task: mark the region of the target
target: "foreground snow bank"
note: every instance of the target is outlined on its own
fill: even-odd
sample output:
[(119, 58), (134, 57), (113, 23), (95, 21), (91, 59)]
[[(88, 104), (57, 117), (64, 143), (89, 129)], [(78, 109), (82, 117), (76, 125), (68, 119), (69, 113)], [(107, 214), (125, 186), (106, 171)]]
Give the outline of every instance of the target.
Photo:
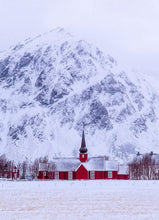
[(159, 202), (159, 181), (135, 181), (101, 180), (99, 181), (32, 181), (28, 182), (0, 181), (0, 219), (64, 219), (62, 218), (71, 219), (110, 219), (114, 220), (119, 219), (159, 219), (159, 210), (158, 206)]

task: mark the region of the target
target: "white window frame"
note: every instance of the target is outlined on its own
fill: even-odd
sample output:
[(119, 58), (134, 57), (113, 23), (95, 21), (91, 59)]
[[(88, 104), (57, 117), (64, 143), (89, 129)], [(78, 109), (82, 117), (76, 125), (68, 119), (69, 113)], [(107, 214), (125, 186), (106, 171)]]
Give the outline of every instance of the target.
[(112, 171), (108, 171), (108, 178), (111, 179), (112, 179), (113, 175), (112, 176)]
[(68, 172), (68, 179), (71, 180), (73, 179), (73, 173), (72, 172)]
[(95, 171), (90, 171), (90, 179), (95, 179)]
[(59, 172), (55, 172), (55, 179), (57, 179), (58, 181), (59, 177)]

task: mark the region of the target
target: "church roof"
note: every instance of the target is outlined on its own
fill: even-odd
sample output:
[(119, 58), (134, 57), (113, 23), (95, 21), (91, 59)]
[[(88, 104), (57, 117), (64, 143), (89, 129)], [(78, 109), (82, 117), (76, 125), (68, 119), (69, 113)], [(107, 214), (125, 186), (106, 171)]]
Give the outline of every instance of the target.
[(55, 164), (55, 171), (65, 171), (63, 172), (68, 171), (75, 171), (77, 168), (81, 163), (79, 159), (77, 158), (60, 158), (58, 159), (54, 159), (53, 161)]
[(59, 171), (59, 172), (75, 171), (79, 168), (81, 164), (89, 171), (117, 171), (118, 169), (118, 164), (116, 161), (112, 161), (106, 160), (104, 156), (102, 157), (95, 157), (89, 158), (86, 162), (82, 163), (80, 161), (78, 158), (56, 158), (53, 160), (53, 164), (54, 164), (53, 168), (49, 168), (49, 166), (45, 163), (40, 163), (39, 170), (42, 171)]
[(117, 161), (112, 161), (106, 160), (104, 156), (102, 157), (93, 157), (88, 160), (88, 161), (83, 164), (88, 171), (117, 171), (118, 169), (118, 165)]
[(118, 162), (116, 161), (106, 160), (105, 166), (105, 170), (108, 171), (118, 171)]
[(105, 157), (93, 157), (89, 159), (84, 163), (83, 162), (84, 167), (89, 171), (103, 171), (105, 167)]

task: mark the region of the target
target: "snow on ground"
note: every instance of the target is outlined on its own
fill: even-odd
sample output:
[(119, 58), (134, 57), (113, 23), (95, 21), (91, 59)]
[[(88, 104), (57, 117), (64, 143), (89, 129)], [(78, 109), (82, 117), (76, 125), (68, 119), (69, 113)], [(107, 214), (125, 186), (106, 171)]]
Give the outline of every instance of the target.
[(127, 220), (136, 219), (155, 219), (155, 220), (159, 219), (159, 181), (150, 181), (104, 180), (94, 181), (22, 181), (0, 181), (0, 219), (10, 220), (28, 219), (72, 219), (105, 219), (109, 220), (110, 219), (114, 220), (118, 219)]

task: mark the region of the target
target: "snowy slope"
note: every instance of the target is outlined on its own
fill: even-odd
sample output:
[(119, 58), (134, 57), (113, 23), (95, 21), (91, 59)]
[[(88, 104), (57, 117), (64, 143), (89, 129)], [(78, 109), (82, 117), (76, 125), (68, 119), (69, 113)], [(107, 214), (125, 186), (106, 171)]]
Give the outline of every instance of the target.
[(144, 75), (125, 70), (120, 69), (115, 60), (109, 55), (105, 56), (101, 51), (84, 41), (76, 39), (62, 29), (58, 28), (33, 39), (28, 39), (23, 42), (0, 53), (0, 153), (5, 153), (9, 158), (21, 160), (27, 157), (33, 159), (39, 156), (48, 155), (50, 158), (54, 156), (77, 156), (80, 145), (82, 125), (84, 121), (85, 126), (87, 147), (90, 155), (108, 155), (112, 158), (117, 158), (121, 160), (126, 160), (131, 158), (137, 151), (146, 152), (154, 151), (159, 153), (159, 134), (158, 130), (159, 124), (158, 118), (159, 114), (159, 99), (158, 92), (154, 86), (151, 79), (147, 79)]

